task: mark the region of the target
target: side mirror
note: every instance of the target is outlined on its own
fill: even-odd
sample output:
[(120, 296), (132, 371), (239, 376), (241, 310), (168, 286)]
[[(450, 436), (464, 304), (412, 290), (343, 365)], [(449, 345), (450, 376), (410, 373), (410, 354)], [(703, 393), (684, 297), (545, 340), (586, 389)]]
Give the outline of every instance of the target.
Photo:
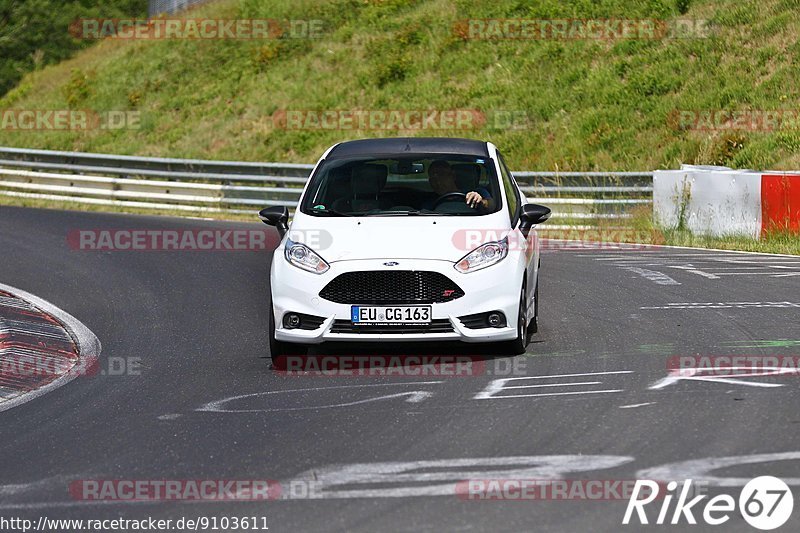
[(551, 213), (551, 209), (545, 206), (537, 204), (524, 204), (522, 207), (522, 212), (520, 216), (520, 222), (519, 229), (526, 238), (532, 226), (542, 223), (549, 219)]
[(288, 230), (288, 208), (284, 206), (275, 206), (273, 207), (268, 207), (261, 210), (258, 215), (263, 222), (268, 225), (275, 226), (282, 238)]

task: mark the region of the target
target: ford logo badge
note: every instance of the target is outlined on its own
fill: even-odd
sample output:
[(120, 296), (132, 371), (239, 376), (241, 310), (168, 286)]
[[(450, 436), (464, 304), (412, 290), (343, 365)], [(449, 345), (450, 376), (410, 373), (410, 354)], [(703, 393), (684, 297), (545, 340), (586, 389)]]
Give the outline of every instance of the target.
[(388, 267), (395, 266), (396, 266), (400, 263), (393, 261), (389, 261), (391, 262), (384, 262), (383, 265)]

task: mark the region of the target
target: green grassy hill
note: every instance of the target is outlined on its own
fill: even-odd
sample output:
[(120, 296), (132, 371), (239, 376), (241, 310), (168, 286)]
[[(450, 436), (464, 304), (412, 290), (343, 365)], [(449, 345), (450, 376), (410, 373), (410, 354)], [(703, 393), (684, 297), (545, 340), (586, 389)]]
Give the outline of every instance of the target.
[[(379, 135), (457, 135), (488, 139), (501, 146), (514, 169), (613, 170), (666, 168), (685, 163), (721, 164), (745, 168), (800, 168), (800, 125), (785, 124), (779, 132), (693, 131), (676, 126), (675, 110), (800, 110), (800, 0), (561, 0), (473, 2), (469, 0), (219, 0), (193, 11), (187, 16), (225, 18), (322, 19), (325, 31), (319, 39), (133, 41), (105, 40), (62, 63), (28, 75), (0, 101), (0, 109), (50, 109), (139, 110), (142, 124), (139, 130), (25, 132), (0, 130), (0, 145), (196, 158), (313, 162), (327, 146), (339, 140)], [(457, 21), (488, 17), (539, 19), (707, 19), (708, 38), (621, 40), (466, 40)], [(462, 131), (291, 130), (277, 127), (272, 115), (287, 110), (350, 110), (477, 109), (491, 119), (481, 127)], [(518, 128), (504, 128), (494, 120), (505, 113), (524, 113), (530, 120)]]

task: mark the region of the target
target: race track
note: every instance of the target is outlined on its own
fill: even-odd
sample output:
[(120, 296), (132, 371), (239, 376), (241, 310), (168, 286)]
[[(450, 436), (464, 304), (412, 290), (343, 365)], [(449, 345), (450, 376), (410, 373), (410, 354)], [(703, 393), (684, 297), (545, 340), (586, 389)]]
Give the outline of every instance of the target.
[[(794, 355), (800, 351), (800, 258), (681, 249), (548, 251), (542, 254), (540, 328), (524, 357), (489, 358), (481, 375), (462, 377), (334, 377), (282, 375), (269, 368), (267, 341), (269, 252), (100, 252), (71, 250), (65, 235), (75, 229), (254, 228), (252, 224), (4, 207), (0, 208), (0, 281), (42, 297), (81, 320), (103, 343), (102, 359), (126, 363), (128, 371), (87, 376), (0, 415), (0, 514), (36, 518), (263, 516), (272, 531), (619, 531), (627, 501), (467, 501), (440, 487), (456, 480), (507, 477), (632, 480), (653, 473), (696, 478), (746, 479), (763, 474), (777, 475), (792, 485), (800, 482), (800, 389), (797, 375), (719, 379), (665, 380), (673, 356)], [(88, 501), (72, 497), (68, 488), (76, 479), (217, 479), (318, 480), (322, 485), (319, 497), (256, 502), (150, 502)], [(442, 353), (492, 355), (486, 348), (442, 347)], [(752, 531), (737, 515), (723, 530)], [(738, 487), (711, 487), (716, 490), (738, 495)], [(698, 525), (693, 530), (722, 530)]]

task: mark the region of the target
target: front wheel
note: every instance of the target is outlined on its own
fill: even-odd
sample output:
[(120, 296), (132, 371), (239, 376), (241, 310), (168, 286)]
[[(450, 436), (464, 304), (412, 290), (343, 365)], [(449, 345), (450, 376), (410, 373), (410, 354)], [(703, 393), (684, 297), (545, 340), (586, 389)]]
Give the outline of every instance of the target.
[(276, 368), (285, 368), (288, 356), (299, 356), (306, 355), (307, 351), (307, 346), (302, 344), (289, 343), (276, 340), (275, 335), (276, 326), (275, 321), (274, 312), (270, 304), (269, 323), (269, 347), (272, 365)]
[(538, 274), (535, 288), (534, 293), (534, 315), (531, 319), (528, 328), (528, 334), (534, 334), (538, 332), (538, 326), (539, 304), (539, 289)]
[(503, 345), (504, 351), (508, 352), (514, 355), (519, 355), (525, 353), (528, 342), (528, 325), (529, 321), (525, 286), (523, 285), (520, 297), (517, 324), (517, 338), (511, 341), (506, 341)]

